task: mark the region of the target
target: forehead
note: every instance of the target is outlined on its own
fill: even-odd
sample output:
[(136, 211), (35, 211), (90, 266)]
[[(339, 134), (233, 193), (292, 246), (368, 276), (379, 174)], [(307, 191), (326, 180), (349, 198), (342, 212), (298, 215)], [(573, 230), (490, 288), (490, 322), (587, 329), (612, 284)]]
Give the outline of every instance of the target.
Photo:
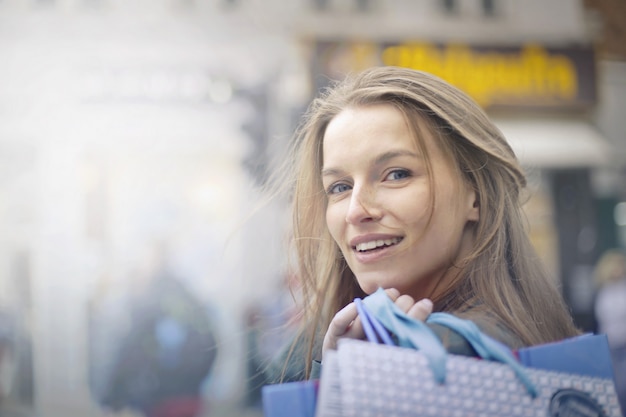
[(445, 139), (440, 135), (435, 133), (435, 128), (425, 117), (415, 113), (406, 114), (391, 104), (375, 104), (344, 109), (331, 120), (327, 127), (322, 140), (321, 164), (320, 169), (323, 173), (344, 173), (374, 164), (383, 159), (385, 155), (399, 155), (411, 153), (425, 164), (430, 175), (435, 178), (444, 173), (446, 178), (458, 178), (462, 177), (455, 159), (445, 145), (437, 143)]
[(405, 145), (415, 145), (414, 135), (403, 113), (393, 105), (387, 104), (376, 104), (366, 106), (352, 107), (345, 109), (335, 116), (329, 123), (322, 138), (324, 150), (345, 146), (362, 145), (370, 147), (382, 146), (394, 143), (404, 142)]
[(432, 157), (433, 151), (425, 148), (433, 148), (432, 134), (428, 124), (423, 118), (411, 114), (407, 115), (395, 106), (391, 104), (372, 104), (363, 106), (346, 108), (338, 114), (329, 122), (322, 139), (322, 159), (323, 165), (339, 165), (358, 158), (363, 159), (369, 156), (373, 158), (377, 154), (394, 150), (409, 150), (423, 158)]

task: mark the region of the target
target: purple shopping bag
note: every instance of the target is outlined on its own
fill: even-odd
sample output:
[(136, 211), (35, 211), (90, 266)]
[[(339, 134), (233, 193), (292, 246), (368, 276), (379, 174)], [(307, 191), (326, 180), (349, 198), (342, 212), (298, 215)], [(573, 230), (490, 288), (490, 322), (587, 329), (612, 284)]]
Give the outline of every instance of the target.
[(267, 385), (262, 388), (262, 397), (264, 417), (315, 417), (318, 386), (318, 380), (311, 381), (294, 382), (279, 384)]
[(613, 370), (607, 336), (603, 334), (598, 335), (590, 334), (585, 334), (580, 336), (570, 338), (557, 342), (522, 348), (517, 351), (517, 355), (521, 363), (528, 367), (604, 378), (614, 379)]

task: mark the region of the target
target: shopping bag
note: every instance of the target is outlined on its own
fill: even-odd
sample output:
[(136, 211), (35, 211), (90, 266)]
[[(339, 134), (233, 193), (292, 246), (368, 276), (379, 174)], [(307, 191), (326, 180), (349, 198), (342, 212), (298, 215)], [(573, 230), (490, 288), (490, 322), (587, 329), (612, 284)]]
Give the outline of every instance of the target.
[[(412, 319), (397, 309), (384, 293), (379, 291), (360, 302), (360, 317), (371, 324), (378, 321), (393, 334), (398, 346), (384, 343), (376, 333), (369, 332), (369, 342), (345, 339), (339, 341), (337, 350), (326, 353), (322, 371), (315, 417), (354, 416), (597, 416), (621, 417), (613, 380), (608, 378), (524, 367), (508, 348), (484, 334), (472, 323), (447, 314), (434, 313), (427, 320), (451, 327), (469, 341), (481, 358), (474, 358), (447, 354), (440, 341), (424, 323)], [(366, 314), (362, 317), (363, 306)]]
[(518, 349), (516, 353), (521, 363), (528, 367), (600, 377), (614, 379), (613, 368), (607, 336), (603, 334), (593, 334), (589, 333), (556, 342), (527, 347)]
[(318, 381), (302, 381), (277, 384), (267, 385), (262, 388), (262, 395), (263, 413), (264, 417), (315, 417), (318, 386)]
[(340, 341), (337, 351), (328, 352), (322, 371), (316, 417), (355, 416), (456, 416), (461, 417), (484, 416), (598, 416), (621, 417), (613, 383), (610, 379), (584, 376), (529, 368), (525, 369), (538, 394), (533, 398), (508, 365), (492, 361), (454, 355), (449, 355), (446, 362), (447, 377), (443, 384), (437, 382), (424, 354), (416, 350), (346, 339)]

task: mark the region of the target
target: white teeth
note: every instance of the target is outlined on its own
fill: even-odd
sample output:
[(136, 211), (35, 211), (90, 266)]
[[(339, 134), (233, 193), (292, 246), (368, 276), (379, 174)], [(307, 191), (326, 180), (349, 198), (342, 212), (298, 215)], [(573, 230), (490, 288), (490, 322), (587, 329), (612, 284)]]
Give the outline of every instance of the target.
[(389, 246), (393, 245), (399, 242), (402, 238), (394, 238), (390, 239), (378, 240), (362, 243), (356, 245), (356, 250), (362, 252), (360, 251), (365, 251), (373, 249), (378, 247)]

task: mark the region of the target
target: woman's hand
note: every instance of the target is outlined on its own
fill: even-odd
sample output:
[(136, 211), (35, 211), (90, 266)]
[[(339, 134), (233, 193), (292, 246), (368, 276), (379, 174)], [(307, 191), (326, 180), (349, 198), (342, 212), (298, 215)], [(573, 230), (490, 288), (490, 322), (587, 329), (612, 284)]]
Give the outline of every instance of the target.
[[(336, 349), (338, 339), (343, 338), (365, 339), (365, 335), (355, 304), (352, 302), (336, 313), (330, 324), (323, 341), (322, 353), (322, 357), (327, 350), (332, 349)], [(429, 299), (423, 299), (417, 302), (409, 295), (400, 295), (399, 291), (393, 288), (385, 290), (387, 294), (403, 312), (407, 313), (412, 318), (422, 321), (426, 320), (432, 311), (433, 305)]]

